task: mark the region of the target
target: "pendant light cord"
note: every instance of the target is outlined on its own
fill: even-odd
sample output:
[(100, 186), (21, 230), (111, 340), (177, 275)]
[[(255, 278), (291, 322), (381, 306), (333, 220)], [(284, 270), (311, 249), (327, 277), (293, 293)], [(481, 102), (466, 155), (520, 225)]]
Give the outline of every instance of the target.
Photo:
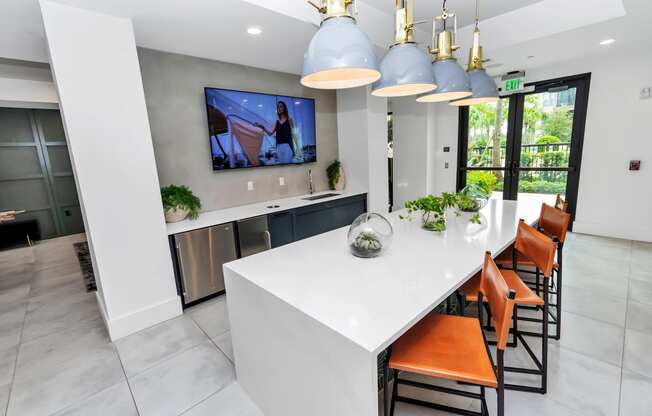
[(480, 12), (480, 0), (476, 0), (476, 13), (475, 26), (476, 30), (479, 26)]
[[(446, 14), (446, 4), (447, 0), (443, 0), (443, 4), (442, 9), (443, 13), (441, 14), (444, 15)], [(443, 30), (446, 31), (446, 27), (447, 19), (444, 18), (443, 21)]]

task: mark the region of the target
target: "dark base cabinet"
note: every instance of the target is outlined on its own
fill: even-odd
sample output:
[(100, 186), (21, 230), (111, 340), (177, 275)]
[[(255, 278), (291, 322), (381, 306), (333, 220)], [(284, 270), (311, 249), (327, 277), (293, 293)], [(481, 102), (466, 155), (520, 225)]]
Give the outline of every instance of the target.
[(356, 218), (367, 211), (366, 194), (325, 202), (278, 213), (270, 214), (268, 218), (273, 248), (350, 225)]
[(295, 241), (294, 222), (294, 218), (293, 211), (284, 211), (271, 214), (268, 215), (268, 223), (271, 240), (271, 244), (272, 248), (280, 247)]

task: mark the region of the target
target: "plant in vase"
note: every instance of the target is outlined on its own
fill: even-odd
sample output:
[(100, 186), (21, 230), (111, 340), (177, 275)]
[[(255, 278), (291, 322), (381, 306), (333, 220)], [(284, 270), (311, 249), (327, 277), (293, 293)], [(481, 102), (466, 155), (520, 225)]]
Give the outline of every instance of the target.
[(340, 191), (344, 189), (344, 178), (342, 165), (340, 161), (335, 160), (327, 167), (326, 171), (328, 179), (330, 189)]
[(411, 219), (411, 213), (419, 211), (422, 215), (422, 224), (423, 228), (432, 231), (441, 232), (446, 230), (446, 211), (449, 207), (453, 206), (452, 201), (451, 194), (443, 194), (437, 197), (432, 195), (425, 196), (413, 201), (409, 201), (405, 204), (408, 214), (406, 217), (400, 216), (401, 219)]
[(165, 187), (161, 188), (161, 195), (166, 218), (166, 222), (178, 222), (188, 217), (192, 219), (197, 219), (201, 205), (200, 199), (195, 196), (187, 186), (182, 186), (170, 185)]
[(476, 184), (470, 184), (461, 191), (456, 194), (457, 202), (456, 200), (457, 207), (460, 211), (467, 212), (477, 212), (486, 205), (489, 197), (489, 194), (483, 187)]
[[(408, 214), (407, 216), (398, 216), (402, 219), (407, 219), (411, 220), (411, 215), (413, 212), (420, 211), (422, 215), (422, 224), (423, 228), (431, 231), (441, 232), (446, 230), (446, 212), (448, 208), (456, 207), (460, 210), (465, 210), (461, 208), (469, 203), (466, 196), (461, 196), (461, 194), (447, 193), (442, 193), (441, 196), (437, 196), (429, 195), (413, 201), (409, 201), (405, 204)], [(475, 210), (475, 214), (468, 220), (474, 224), (481, 224), (481, 216)], [(457, 216), (462, 215), (457, 210)]]

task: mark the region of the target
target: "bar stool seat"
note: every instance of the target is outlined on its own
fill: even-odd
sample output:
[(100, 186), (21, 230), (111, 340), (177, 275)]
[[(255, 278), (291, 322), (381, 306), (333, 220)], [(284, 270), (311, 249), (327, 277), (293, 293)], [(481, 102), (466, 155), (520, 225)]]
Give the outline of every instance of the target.
[(404, 335), (393, 345), (389, 367), (397, 370), (429, 376), (496, 388), (498, 383), (492, 362), (488, 355), (480, 323), (477, 318), (433, 314), (426, 317)]
[[(544, 306), (544, 300), (533, 291), (514, 271), (502, 269), (501, 273), (509, 288), (515, 291), (516, 295), (514, 302), (518, 305), (539, 306)], [(480, 276), (476, 275), (466, 283), (461, 288), (467, 302), (477, 302), (480, 289)]]

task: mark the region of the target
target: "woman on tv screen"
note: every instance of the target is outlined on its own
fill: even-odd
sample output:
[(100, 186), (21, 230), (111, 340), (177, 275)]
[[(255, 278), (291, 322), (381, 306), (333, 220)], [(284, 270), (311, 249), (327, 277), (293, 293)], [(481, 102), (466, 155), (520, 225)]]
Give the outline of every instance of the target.
[(272, 129), (269, 129), (260, 123), (256, 122), (256, 126), (263, 129), (269, 136), (276, 135), (276, 149), (278, 157), (280, 163), (292, 163), (292, 162), (296, 155), (292, 133), (294, 126), (294, 121), (290, 118), (287, 106), (284, 101), (278, 101), (276, 108), (277, 114), (277, 120)]

